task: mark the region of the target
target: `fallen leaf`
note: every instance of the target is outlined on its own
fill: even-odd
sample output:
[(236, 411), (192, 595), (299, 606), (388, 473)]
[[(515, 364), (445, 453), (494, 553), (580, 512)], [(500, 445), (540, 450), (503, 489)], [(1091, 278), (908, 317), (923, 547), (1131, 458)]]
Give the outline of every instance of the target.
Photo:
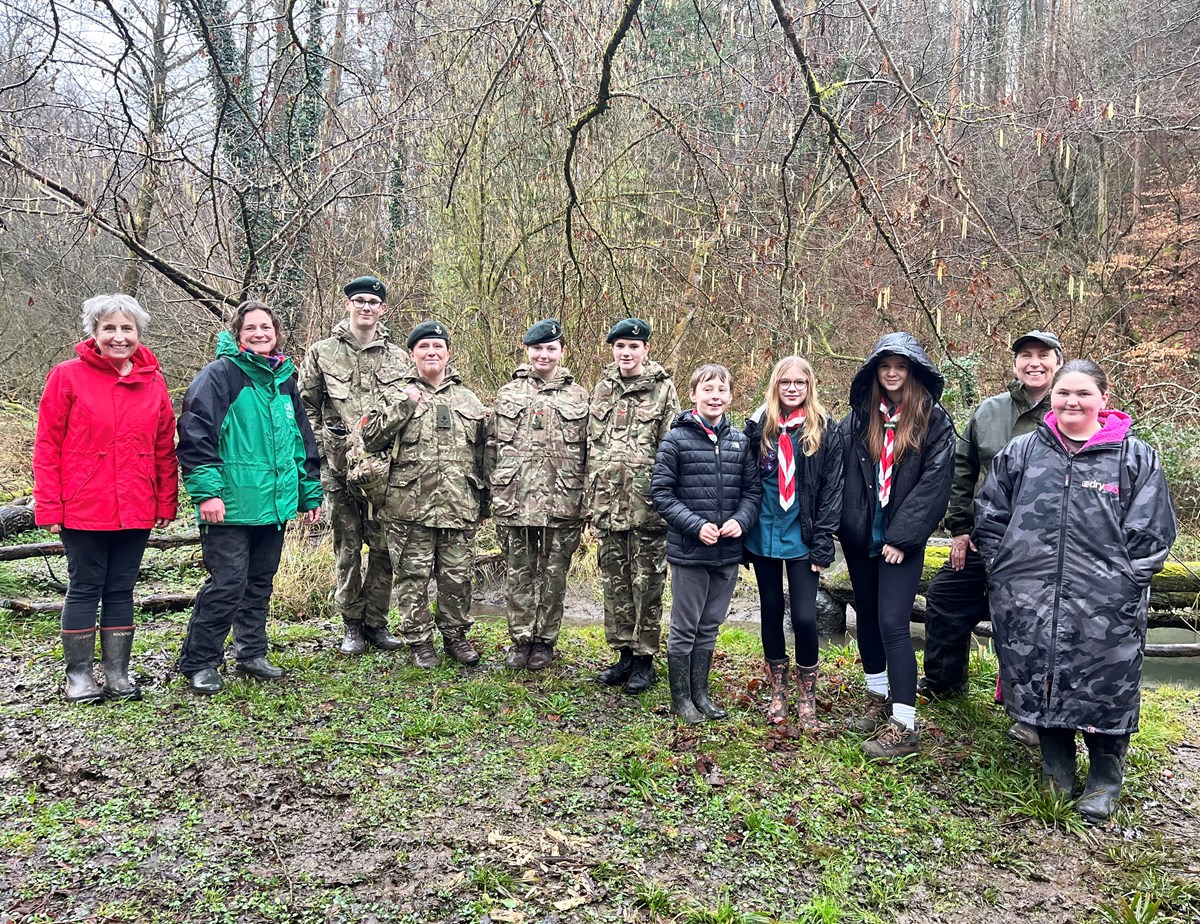
[(561, 900), (553, 903), (553, 907), (559, 911), (566, 911), (591, 902), (592, 898), (588, 896), (577, 896), (570, 898)]

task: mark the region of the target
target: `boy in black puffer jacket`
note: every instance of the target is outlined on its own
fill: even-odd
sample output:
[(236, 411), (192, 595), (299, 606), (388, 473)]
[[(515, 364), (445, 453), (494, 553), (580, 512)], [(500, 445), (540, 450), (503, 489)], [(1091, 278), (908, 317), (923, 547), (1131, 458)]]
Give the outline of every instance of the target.
[(708, 699), (708, 681), (718, 630), (728, 612), (742, 555), (742, 535), (755, 524), (763, 492), (756, 463), (744, 434), (724, 418), (732, 398), (730, 373), (725, 367), (709, 363), (694, 371), (689, 385), (694, 408), (679, 415), (658, 450), (652, 476), (651, 501), (669, 525), (667, 559), (670, 564), (673, 600), (667, 649), (672, 711), (690, 725), (727, 714)]

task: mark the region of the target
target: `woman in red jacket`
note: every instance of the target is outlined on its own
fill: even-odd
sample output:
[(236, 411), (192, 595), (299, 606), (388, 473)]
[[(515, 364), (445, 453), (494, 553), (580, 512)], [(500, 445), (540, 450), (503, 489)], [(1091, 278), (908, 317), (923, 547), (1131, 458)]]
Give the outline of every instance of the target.
[[(83, 304), (82, 325), (89, 338), (75, 346), (78, 357), (56, 365), (50, 372), (40, 405), (34, 455), (36, 522), (61, 537), (67, 555), (69, 584), (61, 622), (68, 702), (96, 702), (105, 698), (138, 699), (141, 693), (127, 676), (133, 637), (133, 589), (151, 527), (166, 527), (176, 516), (178, 479), (174, 442), (175, 418), (157, 359), (139, 340), (150, 317), (131, 296), (119, 294), (95, 296)], [(102, 603), (100, 634), (105, 679), (101, 688), (93, 677), (97, 607)]]

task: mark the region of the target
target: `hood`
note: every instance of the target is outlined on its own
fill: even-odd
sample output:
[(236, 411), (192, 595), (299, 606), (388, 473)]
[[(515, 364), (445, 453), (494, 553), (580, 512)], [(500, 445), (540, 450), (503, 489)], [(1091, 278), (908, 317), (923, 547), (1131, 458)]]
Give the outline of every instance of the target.
[[(568, 368), (560, 364), (556, 369), (554, 376), (544, 383), (542, 387), (549, 387), (560, 389), (574, 382), (574, 377)], [(535, 380), (539, 378), (533, 371), (529, 364), (521, 364), (514, 372), (512, 376), (514, 380), (522, 379)]]
[[(1110, 409), (1104, 409), (1099, 412), (1098, 418), (1101, 423), (1101, 429), (1084, 444), (1083, 449), (1102, 444), (1117, 444), (1123, 441), (1132, 426), (1132, 420), (1130, 416), (1121, 411)], [(1044, 423), (1058, 442), (1066, 450), (1066, 445), (1063, 441), (1057, 422), (1056, 416), (1052, 410), (1045, 415)]]
[[(130, 358), (134, 367), (129, 374), (123, 377), (126, 381), (139, 380), (160, 371), (160, 365), (155, 355), (146, 347), (140, 343)], [(99, 355), (94, 338), (89, 338), (75, 345), (75, 350), (82, 362), (96, 369), (112, 373), (114, 378), (118, 377), (114, 366)]]
[(887, 355), (897, 355), (906, 358), (910, 365), (910, 375), (915, 375), (929, 392), (935, 402), (939, 401), (944, 389), (944, 377), (914, 336), (905, 332), (894, 332), (885, 335), (879, 340), (854, 378), (850, 389), (850, 403), (856, 409), (861, 408), (868, 400), (872, 381), (876, 375), (876, 369), (881, 358)]
[(613, 382), (622, 385), (626, 391), (639, 391), (648, 389), (658, 382), (668, 379), (669, 377), (664, 368), (659, 364), (653, 361), (647, 360), (644, 365), (644, 369), (641, 375), (625, 380), (620, 374), (617, 364), (613, 362), (605, 366), (602, 373), (602, 378)]
[(229, 330), (221, 330), (218, 335), (216, 352), (217, 358), (227, 358), (236, 363), (256, 383), (282, 382), (294, 374), (294, 367), (290, 359), (285, 357), (278, 367), (273, 369), (267, 359), (255, 353), (241, 350)]

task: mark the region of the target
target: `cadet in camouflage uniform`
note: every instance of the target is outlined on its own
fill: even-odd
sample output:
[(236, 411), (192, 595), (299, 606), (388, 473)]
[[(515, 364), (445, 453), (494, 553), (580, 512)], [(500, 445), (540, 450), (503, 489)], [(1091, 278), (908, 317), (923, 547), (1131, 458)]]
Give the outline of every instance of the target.
[(1088, 780), (1076, 810), (1096, 822), (1108, 817), (1121, 790), (1124, 758), (1131, 733), (1138, 729), (1141, 678), (1151, 576), (1161, 569), (1176, 535), (1177, 524), (1161, 463), (1154, 449), (1130, 434), (1130, 417), (1118, 411), (1103, 409), (1108, 397), (1107, 377), (1093, 362), (1075, 359), (1062, 367), (1051, 386), (1051, 411), (1035, 432), (1016, 438), (997, 455), (975, 502), (973, 540), (984, 561), (1005, 707), (1013, 719), (1037, 728), (1042, 749), (1042, 785), (1070, 796), (1075, 784), (1076, 732), (1081, 729), (1090, 754)]
[[(401, 634), (410, 649), (415, 666), (433, 669), (440, 663), (432, 642), (434, 623), (441, 632), (446, 655), (467, 666), (479, 663), (480, 655), (466, 635), (473, 623), (470, 614), (475, 531), (481, 514), (486, 408), (450, 366), (450, 337), (446, 326), (430, 320), (416, 326), (406, 340), (414, 366), (401, 382), (403, 388), (392, 392), (366, 413), (363, 422), (363, 445), (371, 453), (393, 448), (394, 460), (390, 469), (386, 501), (381, 511), (393, 564), (398, 605), (402, 615)], [(437, 601), (432, 613), (427, 589), (431, 578), (436, 578)]]
[(619, 321), (606, 336), (615, 361), (606, 367), (593, 392), (588, 427), (587, 506), (598, 535), (598, 560), (603, 579), (605, 636), (610, 647), (618, 653), (618, 662), (597, 675), (600, 682), (610, 686), (624, 685), (624, 692), (635, 695), (649, 688), (656, 679), (652, 660), (659, 650), (662, 597), (666, 573), (667, 525), (650, 504), (650, 480), (657, 448), (680, 410), (679, 400), (671, 378), (660, 365), (647, 359), (651, 326), (639, 318)]
[[(345, 442), (350, 426), (357, 426), (364, 410), (398, 382), (409, 363), (403, 351), (391, 341), (382, 319), (387, 310), (385, 285), (374, 276), (362, 276), (344, 285), (346, 318), (334, 328), (333, 335), (312, 345), (299, 373), (299, 390), (321, 453), (321, 478), (329, 520), (332, 524), (336, 571), (335, 607), (346, 628), (339, 652), (345, 655), (362, 655), (367, 644), (385, 650), (397, 650), (403, 644), (388, 633), (387, 621), (392, 583), (392, 568), (381, 524), (370, 516), (366, 501), (349, 490), (346, 483)], [(365, 574), (362, 561), (363, 544), (368, 548)]]
[(563, 353), (563, 329), (556, 319), (535, 323), (523, 337), (529, 363), (518, 366), (511, 381), (500, 389), (489, 424), (487, 446), (489, 479), (498, 537), (506, 562), (509, 630), (513, 643), (505, 664), (511, 669), (541, 670), (551, 663), (562, 620), (568, 570), (582, 533), (588, 393), (559, 362)]

